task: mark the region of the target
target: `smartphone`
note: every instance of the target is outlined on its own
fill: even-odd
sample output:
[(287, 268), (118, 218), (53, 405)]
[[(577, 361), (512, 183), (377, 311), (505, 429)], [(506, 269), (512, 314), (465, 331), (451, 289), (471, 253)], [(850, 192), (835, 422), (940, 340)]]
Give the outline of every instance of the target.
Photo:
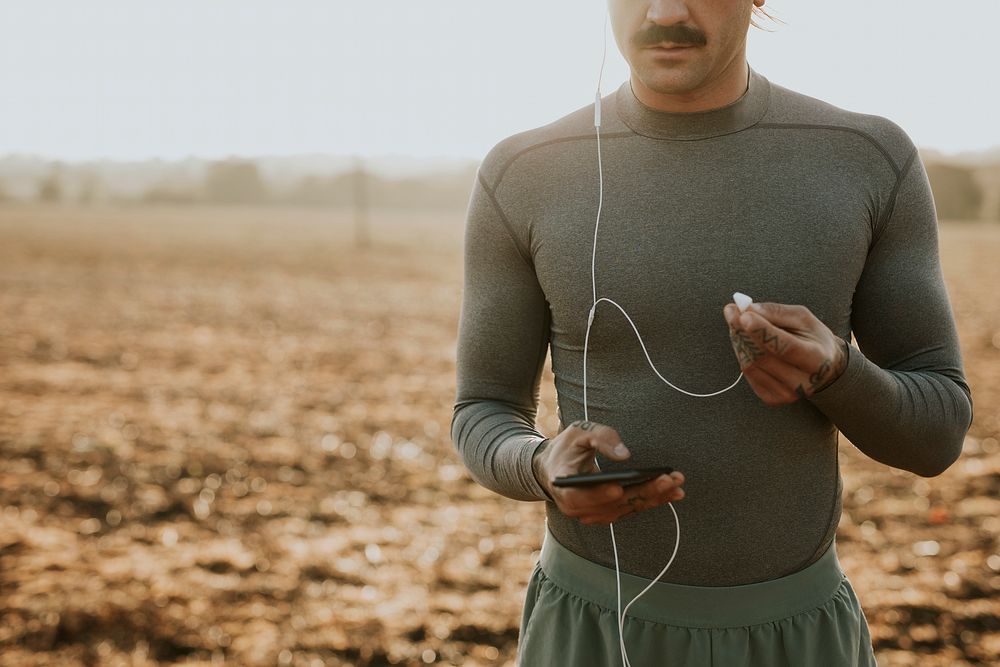
[(624, 486), (636, 484), (651, 480), (663, 474), (670, 474), (674, 468), (663, 466), (659, 467), (651, 467), (610, 471), (603, 471), (592, 473), (585, 473), (554, 478), (553, 485), (560, 487), (575, 487), (588, 486), (611, 482), (616, 482)]

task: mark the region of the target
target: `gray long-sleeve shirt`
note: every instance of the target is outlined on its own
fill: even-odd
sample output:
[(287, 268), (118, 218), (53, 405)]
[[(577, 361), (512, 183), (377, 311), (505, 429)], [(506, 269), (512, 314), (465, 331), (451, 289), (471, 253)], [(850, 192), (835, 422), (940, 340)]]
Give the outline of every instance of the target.
[[(635, 322), (656, 368), (671, 382), (693, 393), (709, 393), (728, 387), (741, 373), (721, 310), (737, 290), (757, 300), (805, 305), (838, 336), (856, 339), (844, 374), (818, 394), (789, 405), (770, 408), (745, 381), (716, 397), (693, 398), (668, 387), (653, 373), (629, 324), (616, 307), (599, 304), (586, 355), (589, 418), (614, 427), (633, 454), (624, 464), (598, 457), (601, 469), (668, 464), (686, 475), (686, 497), (674, 504), (682, 527), (678, 556), (661, 580), (692, 585), (736, 585), (781, 577), (814, 562), (834, 538), (842, 507), (836, 430), (874, 460), (924, 476), (937, 475), (957, 459), (972, 418), (972, 397), (965, 379), (954, 319), (940, 268), (935, 211), (926, 173), (912, 141), (900, 127), (882, 117), (853, 113), (776, 85), (751, 69), (746, 93), (729, 106), (705, 112), (668, 114), (637, 101), (628, 81), (602, 99), (603, 204), (596, 251), (596, 292), (621, 304)], [(513, 499), (546, 501), (548, 526), (561, 543), (587, 559), (614, 567), (608, 525), (583, 525), (549, 501), (532, 473), (531, 458), (545, 438), (534, 426), (543, 363), (550, 348), (561, 427), (583, 417), (583, 343), (592, 300), (591, 255), (598, 200), (598, 170), (592, 104), (544, 126), (508, 137), (496, 145), (482, 162), (469, 204), (465, 237), (465, 277), (457, 354), (457, 391), (451, 436), (474, 480)], [(614, 524), (622, 571), (652, 578), (669, 559), (675, 540), (674, 518), (666, 505), (625, 517)]]

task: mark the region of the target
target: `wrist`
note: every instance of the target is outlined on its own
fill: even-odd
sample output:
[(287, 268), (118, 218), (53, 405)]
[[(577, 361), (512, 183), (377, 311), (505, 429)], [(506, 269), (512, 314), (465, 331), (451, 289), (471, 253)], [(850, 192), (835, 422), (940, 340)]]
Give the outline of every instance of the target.
[(550, 441), (546, 438), (533, 454), (531, 466), (533, 474), (537, 482), (549, 499), (553, 501), (551, 490), (548, 483), (547, 474), (545, 470), (544, 463), (545, 450), (549, 447)]
[(848, 365), (849, 348), (850, 344), (844, 339), (837, 336), (839, 355), (834, 364), (830, 379), (815, 391), (822, 391), (831, 385), (845, 373)]
[(841, 355), (835, 370), (835, 375), (834, 379), (837, 379), (845, 373), (848, 365), (849, 351), (850, 345), (848, 341), (842, 338), (838, 337), (838, 341), (840, 345)]

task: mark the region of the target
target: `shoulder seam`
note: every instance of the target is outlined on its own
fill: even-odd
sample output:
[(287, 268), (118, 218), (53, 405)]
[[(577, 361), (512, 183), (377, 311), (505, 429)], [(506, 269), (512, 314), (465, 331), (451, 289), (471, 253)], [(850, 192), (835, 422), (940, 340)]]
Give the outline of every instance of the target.
[(533, 263), (530, 257), (530, 254), (525, 251), (514, 232), (513, 227), (496, 198), (494, 191), (488, 186), (483, 177), (481, 171), (477, 171), (477, 178), (481, 186), (488, 196), (494, 208), (497, 212), (506, 231), (517, 249), (518, 253), (528, 266), (533, 269)]
[[(863, 138), (875, 147), (883, 157), (898, 178), (903, 170), (896, 163), (886, 148), (871, 135), (861, 130), (847, 126), (822, 124), (798, 123), (758, 123), (744, 129), (822, 129), (847, 132), (855, 134)], [(573, 141), (596, 139), (596, 133), (583, 135), (574, 135), (547, 140), (526, 147), (518, 151), (504, 162), (495, 180), (498, 188), (506, 171), (516, 159), (529, 152), (552, 144)], [(600, 136), (604, 139), (643, 136), (633, 131), (606, 132)]]
[[(546, 140), (526, 147), (518, 151), (504, 162), (498, 173), (496, 180), (496, 186), (498, 188), (506, 171), (516, 159), (529, 152), (552, 144), (572, 141), (592, 139), (596, 139), (596, 133), (583, 135), (573, 135)], [(605, 139), (635, 136), (635, 132), (627, 131), (602, 133), (600, 138)]]
[(903, 167), (897, 176), (896, 182), (889, 196), (885, 213), (881, 216), (876, 227), (874, 237), (871, 244), (873, 246), (878, 240), (893, 214), (899, 190), (904, 178), (909, 171), (918, 153), (917, 148), (913, 148)]
[(861, 130), (847, 126), (836, 125), (801, 123), (760, 123), (746, 129), (762, 128), (777, 129), (823, 129), (848, 132), (859, 135), (875, 146), (889, 164), (898, 180), (901, 172), (900, 167), (895, 163), (890, 154), (882, 144), (869, 134)]

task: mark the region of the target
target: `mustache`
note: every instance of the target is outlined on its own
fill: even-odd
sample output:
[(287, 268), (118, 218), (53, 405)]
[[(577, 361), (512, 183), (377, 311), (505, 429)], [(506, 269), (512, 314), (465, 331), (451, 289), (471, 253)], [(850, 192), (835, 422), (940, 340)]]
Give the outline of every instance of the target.
[(640, 48), (650, 47), (665, 42), (701, 46), (707, 44), (707, 39), (703, 32), (693, 27), (681, 24), (665, 26), (654, 24), (648, 28), (634, 34), (630, 40), (633, 46)]

